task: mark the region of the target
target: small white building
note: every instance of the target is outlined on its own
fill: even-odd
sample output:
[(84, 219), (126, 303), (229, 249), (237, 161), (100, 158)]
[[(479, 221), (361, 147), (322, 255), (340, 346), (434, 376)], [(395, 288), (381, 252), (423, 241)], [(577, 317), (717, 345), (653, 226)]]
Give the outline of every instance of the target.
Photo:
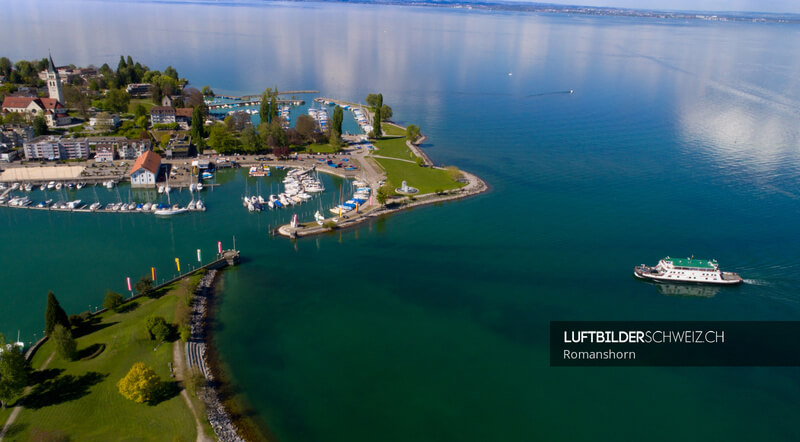
[(161, 165), (161, 157), (153, 151), (147, 151), (137, 158), (131, 170), (130, 177), (132, 187), (155, 187)]

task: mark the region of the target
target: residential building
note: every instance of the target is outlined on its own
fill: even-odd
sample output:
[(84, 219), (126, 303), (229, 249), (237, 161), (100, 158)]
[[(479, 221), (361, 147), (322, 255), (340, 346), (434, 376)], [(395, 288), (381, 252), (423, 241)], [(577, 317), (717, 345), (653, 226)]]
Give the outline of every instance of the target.
[(51, 160), (74, 159), (88, 159), (89, 155), (89, 147), (87, 138), (69, 138), (58, 136), (48, 135), (44, 135), (24, 143), (23, 148), (26, 160)]
[(95, 162), (113, 162), (116, 156), (116, 150), (113, 144), (109, 143), (101, 143), (96, 146), (95, 151)]
[(161, 157), (153, 151), (147, 151), (136, 159), (130, 173), (131, 185), (133, 187), (155, 187), (161, 166)]
[(191, 137), (185, 134), (175, 133), (170, 140), (168, 148), (166, 151), (167, 157), (171, 159), (178, 158), (186, 158), (190, 157), (192, 152)]
[(94, 128), (101, 127), (105, 127), (114, 128), (118, 127), (120, 123), (120, 119), (118, 115), (114, 114), (101, 113), (89, 118), (89, 125)]
[[(151, 142), (149, 138), (132, 140), (124, 137), (89, 137), (88, 141), (90, 149), (94, 149), (96, 153), (95, 157), (95, 161), (109, 161), (115, 158), (128, 159), (136, 159), (145, 152), (151, 150)], [(114, 153), (113, 158), (109, 159), (107, 152), (108, 152), (109, 146)], [(102, 149), (105, 154), (98, 159), (98, 153)]]
[(147, 83), (134, 83), (127, 85), (126, 90), (132, 97), (145, 97), (151, 95), (151, 85)]
[(188, 130), (190, 126), (192, 118), (193, 108), (175, 108), (176, 116), (176, 122), (178, 123), (181, 130)]
[(176, 122), (176, 115), (175, 108), (167, 106), (156, 106), (151, 109), (151, 125), (160, 124), (168, 124)]
[(24, 142), (32, 140), (34, 137), (34, 131), (31, 125), (5, 124), (0, 127), (0, 142), (6, 143), (13, 147), (19, 147), (23, 146)]

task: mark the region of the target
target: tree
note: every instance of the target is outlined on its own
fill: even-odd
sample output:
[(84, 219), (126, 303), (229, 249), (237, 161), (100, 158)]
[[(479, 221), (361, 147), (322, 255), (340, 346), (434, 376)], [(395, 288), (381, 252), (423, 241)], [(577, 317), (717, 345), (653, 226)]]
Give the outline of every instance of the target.
[(406, 136), (407, 140), (413, 143), (419, 138), (421, 134), (418, 126), (411, 124), (407, 126), (406, 131)]
[(224, 124), (214, 124), (211, 128), (209, 132), (208, 145), (220, 154), (233, 153), (238, 145), (238, 141), (228, 130)]
[(177, 70), (171, 66), (168, 66), (164, 71), (163, 75), (170, 78), (175, 79), (176, 83), (179, 78), (179, 76)]
[(161, 384), (161, 380), (154, 370), (141, 362), (134, 364), (128, 373), (117, 384), (119, 392), (126, 398), (139, 403), (149, 402), (154, 399), (155, 395)]
[(262, 95), (259, 110), (259, 117), (261, 122), (271, 123), (269, 99), (270, 89), (267, 89)]
[(69, 361), (74, 360), (76, 355), (77, 345), (68, 326), (64, 326), (58, 323), (54, 328), (51, 337), (55, 343), (56, 347), (56, 353), (62, 358)]
[(381, 106), (381, 111), (380, 113), (382, 121), (390, 120), (393, 114), (392, 108), (389, 106), (385, 104)]
[(200, 91), (195, 88), (186, 88), (183, 92), (183, 101), (185, 106), (193, 108), (204, 104), (204, 96)]
[(144, 115), (136, 117), (134, 121), (136, 126), (142, 129), (145, 129), (147, 125), (148, 119), (147, 115)]
[(210, 88), (211, 87), (207, 85), (202, 88), (201, 93), (205, 96), (211, 96), (211, 97), (215, 96), (214, 91)]
[(206, 144), (205, 138), (206, 136), (206, 131), (204, 125), (205, 117), (207, 113), (207, 108), (204, 103), (193, 108), (190, 134), (199, 153), (202, 153)]
[(90, 104), (89, 97), (82, 93), (78, 87), (68, 84), (63, 86), (63, 90), (67, 106), (70, 106), (76, 109), (82, 118), (88, 119), (89, 113), (89, 106)]
[(38, 115), (33, 119), (34, 136), (44, 135), (48, 133), (48, 129), (45, 117), (42, 115)]
[(257, 152), (261, 151), (263, 147), (262, 140), (259, 136), (255, 129), (252, 125), (248, 125), (241, 133), (241, 139), (244, 149), (248, 152)]
[(0, 355), (0, 405), (4, 409), (10, 400), (19, 396), (23, 391), (28, 382), (28, 375), (27, 364), (20, 348), (16, 346), (7, 347), (2, 335), (0, 335), (0, 344), (4, 349)]
[(127, 112), (131, 96), (123, 89), (112, 89), (107, 92), (104, 104), (106, 108), (120, 113)]
[(165, 319), (159, 316), (151, 316), (146, 319), (145, 323), (147, 335), (150, 340), (156, 340), (160, 342), (164, 341), (170, 334), (170, 328)]
[(297, 132), (304, 138), (309, 141), (313, 133), (316, 128), (316, 123), (314, 119), (308, 115), (304, 114), (297, 117), (296, 128)]
[(381, 114), (383, 103), (383, 99), (382, 94), (377, 94), (377, 99), (375, 104), (374, 123), (373, 121), (374, 134), (375, 138), (380, 138), (382, 135), (381, 123), (382, 119)]
[(147, 113), (147, 109), (142, 103), (138, 103), (134, 110), (135, 117), (147, 116), (148, 112)]
[(378, 95), (376, 94), (368, 94), (368, 95), (365, 100), (367, 104), (371, 107), (375, 108), (377, 104), (378, 99)]
[(388, 199), (391, 193), (391, 189), (386, 185), (384, 185), (379, 188), (376, 195), (376, 199), (379, 204), (384, 205)]
[(342, 133), (343, 111), (341, 107), (337, 105), (334, 109), (331, 121), (331, 127), (332, 135), (335, 134), (339, 137)]
[(0, 75), (3, 75), (7, 77), (10, 76), (12, 69), (12, 65), (10, 61), (7, 57), (0, 57)]
[(47, 299), (45, 334), (49, 336), (57, 324), (63, 325), (65, 327), (69, 328), (69, 322), (68, 317), (64, 310), (61, 307), (52, 291), (49, 291)]
[(115, 310), (124, 303), (124, 297), (120, 294), (110, 290), (108, 290), (105, 296), (103, 304), (103, 308), (110, 310)]
[(145, 276), (143, 276), (135, 283), (134, 288), (137, 294), (145, 294), (149, 293), (152, 289), (152, 283), (151, 279)]

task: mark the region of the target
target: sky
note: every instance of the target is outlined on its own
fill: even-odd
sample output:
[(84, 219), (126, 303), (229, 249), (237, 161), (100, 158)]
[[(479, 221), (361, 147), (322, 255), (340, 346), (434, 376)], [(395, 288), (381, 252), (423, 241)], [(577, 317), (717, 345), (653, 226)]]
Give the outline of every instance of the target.
[[(800, 1), (796, 0), (541, 0), (536, 2), (556, 4), (615, 7), (638, 9), (673, 10), (708, 11), (749, 11), (783, 13), (800, 13)], [(532, 2), (529, 0), (525, 0), (522, 2)], [(522, 1), (520, 0), (506, 0), (510, 1)]]

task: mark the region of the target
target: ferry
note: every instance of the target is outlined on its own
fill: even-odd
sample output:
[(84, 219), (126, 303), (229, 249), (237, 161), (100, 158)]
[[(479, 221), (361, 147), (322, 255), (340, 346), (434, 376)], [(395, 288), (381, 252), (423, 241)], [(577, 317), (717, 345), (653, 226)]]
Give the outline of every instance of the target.
[(641, 279), (658, 282), (705, 284), (734, 285), (744, 282), (742, 277), (736, 273), (721, 271), (716, 260), (707, 260), (691, 258), (673, 258), (667, 257), (660, 260), (656, 266), (650, 267), (642, 264), (634, 268), (634, 276)]

